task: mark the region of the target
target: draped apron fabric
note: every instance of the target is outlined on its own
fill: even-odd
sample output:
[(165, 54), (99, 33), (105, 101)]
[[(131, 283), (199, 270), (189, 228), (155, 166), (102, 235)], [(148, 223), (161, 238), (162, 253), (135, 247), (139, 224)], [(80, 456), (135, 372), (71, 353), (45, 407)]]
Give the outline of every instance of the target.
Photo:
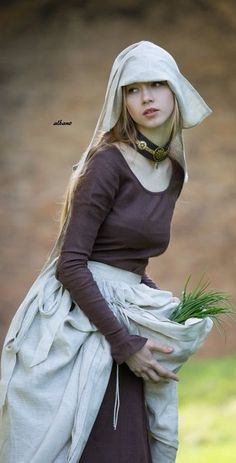
[[(108, 342), (72, 300), (69, 293), (55, 277), (57, 257), (38, 277), (19, 308), (10, 326), (3, 348), (1, 367), (0, 396), (1, 417), (0, 422), (0, 461), (6, 463), (78, 463), (96, 418), (104, 396), (111, 372), (113, 362)], [(174, 347), (173, 354), (155, 354), (158, 361), (176, 372), (190, 355), (202, 345), (212, 326), (211, 319), (190, 319), (183, 325), (168, 321), (168, 317), (179, 301), (168, 291), (157, 290), (142, 284), (140, 275), (98, 262), (89, 261), (88, 266), (102, 294), (117, 317), (128, 329), (132, 334), (139, 334)], [(176, 382), (157, 383), (145, 382), (145, 400), (147, 407), (150, 432), (151, 450), (153, 463), (174, 463), (178, 445), (177, 428), (177, 401)], [(119, 418), (119, 381), (117, 381), (114, 415), (114, 422)]]

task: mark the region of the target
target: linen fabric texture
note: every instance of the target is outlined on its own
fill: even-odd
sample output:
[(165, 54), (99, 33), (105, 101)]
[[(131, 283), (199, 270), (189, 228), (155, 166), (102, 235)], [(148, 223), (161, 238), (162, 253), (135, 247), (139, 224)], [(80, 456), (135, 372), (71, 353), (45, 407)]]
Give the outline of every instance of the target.
[[(55, 277), (57, 257), (36, 280), (14, 317), (4, 344), (1, 367), (2, 375), (0, 384), (1, 412), (0, 462), (9, 463), (66, 463), (78, 463), (98, 412), (110, 377), (112, 362), (109, 344), (77, 305), (70, 311), (73, 302), (69, 293)], [(155, 353), (158, 361), (173, 371), (178, 371), (182, 364), (202, 345), (212, 326), (211, 319), (190, 319), (182, 325), (171, 321), (167, 318), (177, 305), (179, 301), (171, 292), (154, 289), (142, 284), (140, 275), (99, 262), (89, 261), (88, 266), (100, 290), (116, 317), (135, 335), (147, 336), (164, 344), (171, 345), (174, 349), (172, 354)], [(171, 381), (167, 383), (155, 383), (145, 382), (145, 400), (147, 405), (151, 442), (152, 463), (174, 463), (178, 444), (177, 429), (178, 425), (176, 383)], [(114, 412), (114, 419), (119, 419), (119, 407)]]

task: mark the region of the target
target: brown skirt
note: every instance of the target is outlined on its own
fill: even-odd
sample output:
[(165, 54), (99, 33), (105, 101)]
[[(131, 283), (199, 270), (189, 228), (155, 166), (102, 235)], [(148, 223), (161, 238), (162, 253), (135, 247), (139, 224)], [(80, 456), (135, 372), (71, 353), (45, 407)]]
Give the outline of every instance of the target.
[(143, 381), (132, 373), (126, 364), (119, 365), (119, 374), (120, 406), (117, 427), (115, 431), (113, 428), (113, 416), (115, 395), (116, 383), (116, 364), (114, 363), (106, 392), (97, 417), (83, 453), (78, 463), (152, 463), (148, 438), (147, 419), (144, 401), (143, 385)]

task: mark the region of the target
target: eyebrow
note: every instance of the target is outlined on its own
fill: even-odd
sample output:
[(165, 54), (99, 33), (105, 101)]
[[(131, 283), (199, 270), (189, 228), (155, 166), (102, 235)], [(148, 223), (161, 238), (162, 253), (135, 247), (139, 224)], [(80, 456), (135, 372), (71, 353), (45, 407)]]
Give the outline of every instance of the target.
[(144, 84), (159, 82), (167, 82), (167, 80), (165, 79), (156, 79), (152, 80), (139, 82), (135, 82), (128, 84), (124, 86), (125, 88), (134, 86)]

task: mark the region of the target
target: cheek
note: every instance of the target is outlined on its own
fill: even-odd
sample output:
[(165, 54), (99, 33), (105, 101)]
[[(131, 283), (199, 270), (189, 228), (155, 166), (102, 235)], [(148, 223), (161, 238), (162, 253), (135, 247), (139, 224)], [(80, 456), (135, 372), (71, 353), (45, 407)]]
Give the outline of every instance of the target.
[(166, 95), (166, 103), (170, 111), (173, 111), (174, 107), (174, 96), (172, 92), (170, 91), (168, 91)]
[(131, 117), (135, 114), (135, 110), (136, 106), (134, 101), (126, 101), (126, 106), (127, 110)]

